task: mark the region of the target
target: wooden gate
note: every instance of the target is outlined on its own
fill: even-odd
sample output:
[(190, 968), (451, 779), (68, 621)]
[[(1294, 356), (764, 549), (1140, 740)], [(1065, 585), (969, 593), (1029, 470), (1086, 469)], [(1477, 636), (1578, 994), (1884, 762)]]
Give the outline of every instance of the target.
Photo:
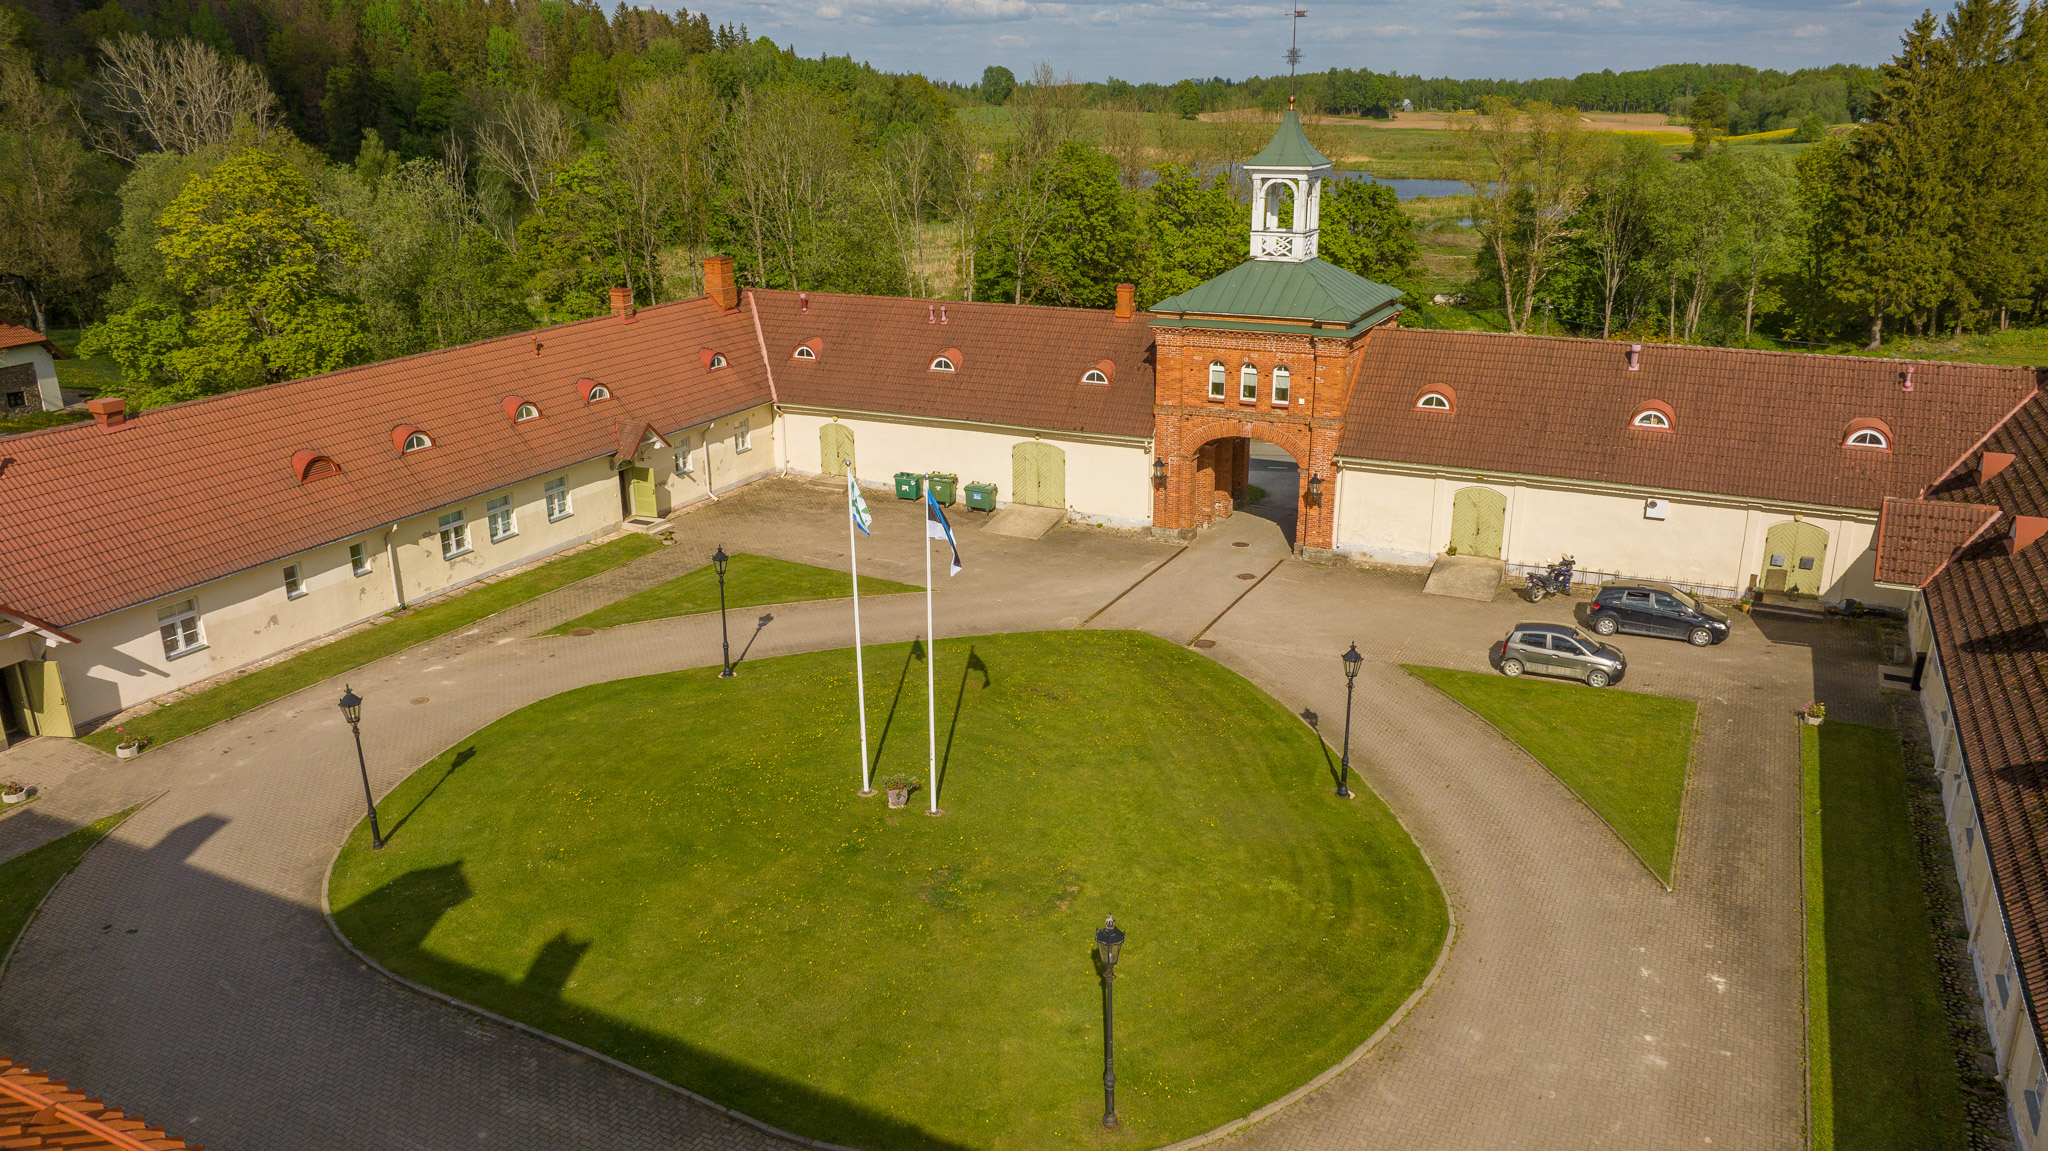
[(1469, 487), (1454, 492), (1452, 525), (1449, 546), (1459, 555), (1475, 555), (1501, 559), (1504, 530), (1506, 496), (1489, 488)]
[(1056, 446), (1039, 441), (1018, 443), (1013, 449), (1013, 472), (1010, 502), (1065, 509), (1064, 451)]
[(633, 513), (634, 517), (656, 517), (659, 513), (652, 468), (636, 466), (630, 470), (630, 484)]
[(1767, 531), (1762, 578), (1763, 590), (1815, 595), (1820, 593), (1825, 553), (1828, 545), (1828, 532), (1810, 523), (1789, 521), (1772, 525)]
[(847, 474), (848, 466), (854, 462), (854, 437), (852, 429), (842, 424), (828, 423), (820, 428), (819, 434), (820, 444), (821, 474), (829, 476), (843, 476)]
[(58, 663), (46, 660), (28, 660), (0, 669), (0, 675), (7, 679), (7, 695), (17, 703), (19, 723), (29, 735), (72, 737), (76, 734), (70, 715)]

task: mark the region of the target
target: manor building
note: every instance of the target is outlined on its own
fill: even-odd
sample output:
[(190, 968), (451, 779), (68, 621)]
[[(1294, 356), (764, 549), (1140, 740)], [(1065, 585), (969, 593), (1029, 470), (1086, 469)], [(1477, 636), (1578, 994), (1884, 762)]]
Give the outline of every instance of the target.
[(2022, 1141), (2034, 1147), (2044, 1080), (2034, 997), (2048, 991), (2048, 911), (2040, 772), (2048, 760), (2048, 693), (2034, 664), (2048, 630), (2038, 539), (2048, 527), (2048, 426), (2030, 369), (1403, 328), (1399, 293), (1318, 259), (1320, 191), (1331, 170), (1287, 112), (1271, 145), (1245, 165), (1254, 190), (1248, 262), (1141, 312), (1126, 284), (1109, 312), (739, 288), (729, 258), (706, 260), (704, 296), (638, 310), (619, 292), (608, 316), (133, 414), (117, 398), (93, 401), (94, 420), (0, 440), (0, 712), (11, 735), (54, 735), (625, 526), (643, 527), (770, 474), (855, 475), (879, 488), (896, 472), (938, 472), (999, 484), (999, 501), (1064, 509), (1070, 518), (1188, 537), (1244, 508), (1253, 440), (1280, 447), (1300, 465), (1294, 544), (1305, 556), (1421, 566), (1452, 550), (1528, 569), (1574, 553), (1583, 578), (1648, 577), (1727, 597), (1754, 588), (1909, 607), (1952, 809), (1987, 982)]

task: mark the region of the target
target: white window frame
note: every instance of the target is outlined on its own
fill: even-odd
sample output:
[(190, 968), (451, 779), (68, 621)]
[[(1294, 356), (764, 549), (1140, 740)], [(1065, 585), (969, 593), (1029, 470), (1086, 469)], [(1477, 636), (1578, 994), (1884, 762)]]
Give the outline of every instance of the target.
[(675, 474), (681, 476), (688, 476), (694, 473), (694, 463), (691, 448), (691, 437), (684, 436), (679, 439), (675, 451)]
[[(1424, 394), (1417, 400), (1415, 406), (1418, 410), (1442, 412), (1449, 413), (1452, 409), (1452, 405), (1448, 397), (1442, 393), (1432, 391)], [(1432, 399), (1437, 403), (1431, 403)]]
[(349, 555), (352, 574), (356, 577), (363, 577), (372, 574), (372, 567), (366, 542), (357, 542), (349, 544)]
[(302, 568), (300, 564), (296, 563), (284, 566), (282, 573), (287, 600), (295, 600), (308, 594), (304, 586)]
[(403, 455), (433, 447), (432, 438), (426, 433), (419, 431), (415, 431), (408, 434), (401, 450)]
[(1634, 416), (1631, 422), (1632, 426), (1658, 430), (1670, 430), (1672, 421), (1657, 409), (1645, 409)]
[(531, 421), (540, 417), (540, 412), (536, 405), (528, 402), (516, 406), (513, 419), (515, 423)]
[(1272, 372), (1271, 383), (1272, 402), (1276, 405), (1287, 405), (1291, 403), (1291, 371), (1286, 365), (1276, 365)]
[(442, 559), (451, 560), (472, 552), (466, 511), (459, 509), (439, 517), (437, 530), (440, 540)]
[(951, 373), (956, 371), (956, 365), (948, 358), (944, 356), (936, 356), (930, 366), (930, 371)]
[(1226, 399), (1227, 367), (1221, 360), (1212, 360), (1209, 367), (1208, 394), (1210, 400), (1219, 401)]
[(158, 609), (157, 615), (159, 631), (167, 660), (174, 660), (204, 649), (206, 644), (195, 599), (187, 599)]
[[(1889, 440), (1880, 430), (1865, 427), (1853, 433), (1844, 441), (1846, 447), (1885, 450), (1889, 449)], [(1864, 437), (1870, 437), (1871, 442), (1866, 442)]]
[(1106, 385), (1110, 382), (1107, 376), (1098, 369), (1090, 369), (1083, 374), (1081, 382), (1086, 385)]
[(544, 504), (548, 522), (557, 522), (573, 515), (572, 496), (566, 475), (545, 481), (544, 486)]
[(610, 399), (611, 394), (607, 386), (600, 384), (596, 384), (591, 387), (586, 398), (586, 403), (594, 403)]
[(806, 360), (816, 360), (817, 356), (815, 350), (808, 345), (798, 345), (793, 354), (793, 359)]
[(1246, 360), (1239, 369), (1239, 401), (1245, 403), (1255, 403), (1258, 397), (1259, 373), (1257, 366)]
[(734, 453), (743, 453), (751, 450), (751, 440), (750, 419), (741, 419), (737, 424), (734, 434)]
[(714, 353), (709, 363), (710, 370), (717, 370), (722, 369), (728, 366), (728, 362), (726, 358), (723, 354)]
[(487, 501), (488, 536), (491, 542), (496, 543), (515, 537), (519, 534), (516, 519), (516, 510), (513, 505), (511, 496), (507, 494)]

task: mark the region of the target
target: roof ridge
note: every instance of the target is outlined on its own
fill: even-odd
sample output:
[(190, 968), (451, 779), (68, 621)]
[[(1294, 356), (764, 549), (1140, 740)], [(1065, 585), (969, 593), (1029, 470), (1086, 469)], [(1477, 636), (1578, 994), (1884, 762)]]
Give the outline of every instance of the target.
[[(1075, 305), (1028, 303), (1020, 304), (1004, 301), (941, 299), (932, 297), (891, 296), (844, 292), (833, 292), (768, 288), (748, 288), (749, 292), (764, 296), (805, 296), (814, 301), (821, 299), (848, 299), (913, 305), (920, 302), (938, 306), (1078, 313), (1114, 318), (1114, 308), (1097, 308)], [(1153, 314), (1140, 308), (1134, 315), (1140, 320)]]
[(1566, 342), (1577, 344), (1619, 344), (1642, 343), (1646, 351), (1652, 347), (1690, 352), (1850, 362), (1864, 364), (1936, 365), (1999, 372), (2037, 373), (2048, 368), (2025, 365), (1980, 364), (1966, 361), (1867, 356), (1836, 352), (1810, 352), (1782, 349), (1742, 348), (1648, 340), (1632, 340), (1626, 337), (1603, 337), (1519, 332), (1504, 332), (1480, 329), (1426, 328), (1409, 326), (1396, 329), (1405, 333), (1456, 336), (1483, 336), (1509, 339)]

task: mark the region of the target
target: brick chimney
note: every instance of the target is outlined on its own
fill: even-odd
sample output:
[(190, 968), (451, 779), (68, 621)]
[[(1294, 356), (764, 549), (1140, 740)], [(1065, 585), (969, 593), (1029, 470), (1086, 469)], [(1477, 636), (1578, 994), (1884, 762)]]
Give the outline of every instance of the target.
[(87, 401), (87, 408), (103, 432), (110, 432), (118, 430), (127, 424), (126, 400), (119, 397), (97, 397)]
[(634, 315), (635, 309), (631, 290), (623, 287), (613, 287), (609, 289), (611, 314), (622, 321), (630, 321)]
[(1135, 286), (1130, 283), (1122, 283), (1117, 286), (1115, 317), (1119, 321), (1130, 321), (1135, 313)]
[(733, 258), (726, 256), (710, 256), (703, 259), (703, 273), (705, 292), (715, 304), (725, 311), (737, 310), (739, 304), (739, 294), (735, 278)]

